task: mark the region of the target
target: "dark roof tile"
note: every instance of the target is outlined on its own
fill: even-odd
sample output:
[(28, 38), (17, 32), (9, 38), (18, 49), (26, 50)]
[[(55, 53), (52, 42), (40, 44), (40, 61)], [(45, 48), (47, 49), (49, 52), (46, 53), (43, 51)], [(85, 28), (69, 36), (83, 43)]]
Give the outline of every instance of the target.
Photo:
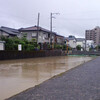
[(12, 35), (16, 35), (19, 34), (19, 31), (16, 29), (6, 27), (2, 26), (0, 29), (0, 30)]
[[(52, 32), (44, 28), (35, 26), (31, 26), (33, 27), (21, 28), (20, 27), (19, 31), (36, 31), (38, 30), (41, 31), (39, 30), (50, 33)], [(53, 32), (51, 33), (55, 34), (57, 33)]]
[(76, 38), (77, 41), (85, 41), (85, 38)]

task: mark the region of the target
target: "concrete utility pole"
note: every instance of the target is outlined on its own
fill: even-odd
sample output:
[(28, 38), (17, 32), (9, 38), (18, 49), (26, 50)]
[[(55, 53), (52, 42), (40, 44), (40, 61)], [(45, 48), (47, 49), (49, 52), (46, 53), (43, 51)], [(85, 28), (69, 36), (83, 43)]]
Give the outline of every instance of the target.
[(86, 50), (86, 38), (85, 40), (85, 52)]
[(38, 13), (37, 25), (37, 42), (38, 44), (38, 39), (39, 29), (40, 17), (40, 13)]
[(59, 15), (61, 13), (51, 13), (50, 16), (50, 30), (52, 33), (52, 19), (55, 18), (53, 15)]
[(55, 18), (53, 15), (58, 15), (60, 13), (51, 13), (50, 16), (50, 32), (51, 30), (50, 39), (50, 43), (52, 46), (52, 19)]
[(52, 33), (52, 12), (50, 15), (50, 30)]

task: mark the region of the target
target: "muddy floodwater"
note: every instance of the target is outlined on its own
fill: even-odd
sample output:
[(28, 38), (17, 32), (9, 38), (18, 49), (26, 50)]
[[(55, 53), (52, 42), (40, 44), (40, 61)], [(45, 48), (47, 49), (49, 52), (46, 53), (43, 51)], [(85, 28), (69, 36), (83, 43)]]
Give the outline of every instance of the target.
[(10, 97), (27, 89), (34, 86), (39, 84), (48, 79), (56, 75), (66, 71), (77, 66), (90, 60), (94, 58), (92, 57), (71, 57), (63, 56), (61, 57), (52, 57), (40, 58), (28, 59), (18, 60), (14, 60), (0, 61), (0, 100), (2, 100)]

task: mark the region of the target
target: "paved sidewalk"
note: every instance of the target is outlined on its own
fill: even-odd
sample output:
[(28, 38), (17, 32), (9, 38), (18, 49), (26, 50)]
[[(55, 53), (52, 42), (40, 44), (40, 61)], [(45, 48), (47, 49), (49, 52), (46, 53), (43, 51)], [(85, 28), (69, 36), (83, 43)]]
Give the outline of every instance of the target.
[(8, 99), (9, 100), (100, 100), (100, 57), (97, 58), (91, 61), (77, 67), (66, 72), (65, 73), (51, 79), (45, 82), (40, 85), (33, 88), (29, 89), (26, 91), (19, 94)]

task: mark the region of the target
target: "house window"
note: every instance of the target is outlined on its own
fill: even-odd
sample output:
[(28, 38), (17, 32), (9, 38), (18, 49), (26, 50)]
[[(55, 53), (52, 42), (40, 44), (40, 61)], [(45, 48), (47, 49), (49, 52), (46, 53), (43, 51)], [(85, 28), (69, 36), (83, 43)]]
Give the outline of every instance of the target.
[(76, 41), (73, 41), (73, 43), (76, 43)]
[(49, 37), (48, 33), (44, 33), (44, 37), (47, 38)]
[(32, 37), (35, 37), (36, 35), (36, 33), (32, 33)]
[(49, 37), (47, 33), (46, 36), (47, 39)]

